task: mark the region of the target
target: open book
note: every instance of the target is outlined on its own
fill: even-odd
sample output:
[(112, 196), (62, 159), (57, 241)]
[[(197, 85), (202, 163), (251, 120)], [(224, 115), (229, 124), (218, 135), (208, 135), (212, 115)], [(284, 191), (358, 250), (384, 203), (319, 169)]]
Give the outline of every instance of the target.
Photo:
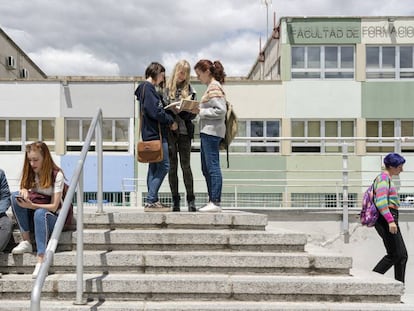
[(185, 111), (191, 112), (193, 109), (198, 107), (199, 106), (199, 102), (194, 100), (186, 99), (180, 99), (182, 100), (171, 103), (168, 105), (164, 107), (164, 109), (168, 109), (175, 108), (178, 112)]

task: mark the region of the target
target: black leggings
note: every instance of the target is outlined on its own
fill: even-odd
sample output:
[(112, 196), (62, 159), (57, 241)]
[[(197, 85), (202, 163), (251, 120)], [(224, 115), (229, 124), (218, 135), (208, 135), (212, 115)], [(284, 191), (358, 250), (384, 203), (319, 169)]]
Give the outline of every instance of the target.
[(398, 230), (396, 234), (391, 234), (389, 231), (389, 226), (387, 222), (381, 214), (379, 218), (375, 225), (376, 230), (382, 239), (387, 253), (378, 263), (374, 268), (373, 271), (383, 274), (387, 272), (394, 265), (394, 277), (395, 279), (404, 283), (405, 279), (405, 273), (408, 256), (406, 248), (398, 223), (398, 210), (390, 209), (391, 212), (397, 225)]

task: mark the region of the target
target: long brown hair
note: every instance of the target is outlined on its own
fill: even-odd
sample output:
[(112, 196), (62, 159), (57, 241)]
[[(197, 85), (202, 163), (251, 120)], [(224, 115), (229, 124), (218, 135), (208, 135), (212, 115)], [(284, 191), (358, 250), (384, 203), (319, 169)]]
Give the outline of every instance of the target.
[(54, 162), (48, 147), (44, 142), (39, 141), (26, 145), (26, 149), (21, 182), (19, 187), (22, 189), (30, 189), (36, 186), (35, 181), (35, 173), (31, 167), (30, 162), (28, 158), (28, 154), (32, 151), (40, 153), (43, 158), (43, 160), (40, 174), (39, 175), (39, 187), (44, 188), (48, 188), (52, 186), (53, 181), (52, 172), (56, 170), (61, 172), (61, 170)]

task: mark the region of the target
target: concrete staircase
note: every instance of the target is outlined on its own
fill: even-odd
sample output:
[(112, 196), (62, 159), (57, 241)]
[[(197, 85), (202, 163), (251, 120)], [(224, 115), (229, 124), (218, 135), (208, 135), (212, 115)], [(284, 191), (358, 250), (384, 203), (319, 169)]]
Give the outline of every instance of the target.
[[(225, 211), (219, 214), (183, 213), (145, 213), (138, 209), (117, 207), (103, 214), (95, 214), (96, 209), (88, 208), (85, 215), (84, 246), (84, 291), (85, 305), (74, 305), (76, 294), (76, 244), (76, 232), (64, 232), (43, 289), (41, 310), (120, 310), (173, 311), (184, 310), (201, 311), (224, 310), (228, 311), (279, 310), (414, 310), (413, 306), (400, 303), (403, 287), (401, 283), (369, 271), (351, 275), (352, 259), (334, 254), (312, 254), (305, 251), (306, 237), (305, 233), (288, 232), (281, 230), (266, 231), (267, 219), (265, 215), (234, 211)], [(0, 310), (28, 310), (33, 282), (31, 275), (35, 262), (34, 254), (14, 255), (0, 253), (1, 291)]]

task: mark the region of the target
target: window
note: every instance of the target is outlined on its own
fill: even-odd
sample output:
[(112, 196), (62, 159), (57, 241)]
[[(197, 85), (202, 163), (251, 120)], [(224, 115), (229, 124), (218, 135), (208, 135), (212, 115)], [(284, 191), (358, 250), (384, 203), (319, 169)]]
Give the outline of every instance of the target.
[[(280, 140), (276, 139), (280, 137), (280, 120), (242, 120), (238, 119), (238, 132), (236, 137), (231, 144), (229, 150), (231, 152), (239, 152), (244, 153), (248, 152), (257, 153), (261, 152), (266, 153), (272, 153), (279, 152), (280, 148)], [(200, 140), (199, 127), (196, 123), (195, 127), (194, 142), (192, 145), (192, 151), (196, 151), (199, 152), (200, 148)]]
[[(267, 138), (274, 138), (279, 137), (279, 121), (250, 121), (250, 135), (252, 139), (250, 143), (250, 152), (279, 152), (279, 145), (274, 143), (278, 143), (278, 140), (270, 139)], [(262, 138), (263, 140), (257, 138)]]
[(54, 119), (38, 120), (22, 119), (24, 120), (2, 119), (0, 121), (0, 151), (21, 151), (23, 146), (27, 143), (40, 140), (46, 142), (53, 152), (55, 143), (54, 124)]
[[(354, 152), (354, 141), (352, 138), (354, 135), (354, 120), (292, 120), (291, 124), (292, 140), (292, 152), (301, 153), (342, 153), (342, 145), (345, 140), (348, 145), (348, 152)], [(339, 137), (344, 137), (343, 140), (337, 138)]]
[(354, 46), (292, 46), (292, 79), (353, 79), (354, 75)]
[(393, 120), (368, 120), (366, 123), (366, 135), (368, 139), (366, 146), (366, 152), (394, 152), (395, 146), (394, 139), (391, 139), (395, 136), (394, 131), (395, 126)]
[(413, 46), (366, 46), (366, 75), (367, 79), (414, 79), (414, 66), (413, 55), (414, 51)]
[[(129, 151), (129, 143), (130, 123), (129, 119), (104, 119), (102, 123), (102, 129), (103, 151), (111, 151), (122, 152)], [(91, 119), (66, 119), (66, 131), (67, 151), (81, 151), (83, 143), (86, 139), (91, 123)], [(92, 142), (91, 150), (94, 150), (94, 143)], [(95, 142), (95, 136), (93, 136), (93, 142)]]

